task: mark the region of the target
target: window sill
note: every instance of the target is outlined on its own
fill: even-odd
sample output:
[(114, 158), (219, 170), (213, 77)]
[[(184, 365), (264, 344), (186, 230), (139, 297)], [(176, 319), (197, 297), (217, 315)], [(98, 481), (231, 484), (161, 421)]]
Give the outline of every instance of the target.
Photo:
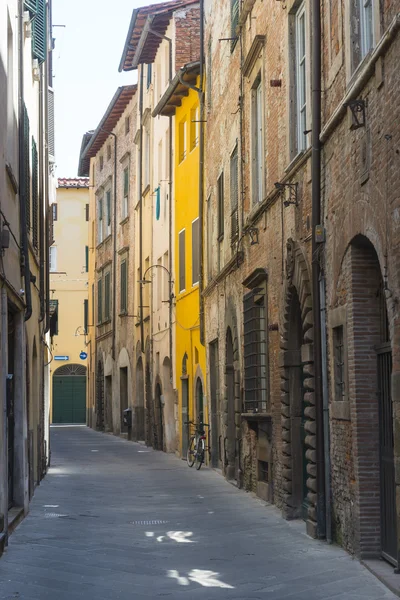
[(149, 193), (150, 189), (150, 184), (147, 184), (142, 193), (142, 196), (143, 198)]
[(297, 153), (285, 169), (285, 173), (287, 174), (294, 170), (297, 170), (303, 163), (311, 154), (311, 147), (310, 147)]
[(100, 323), (97, 324), (97, 327), (101, 327), (107, 325), (111, 323), (111, 318), (110, 318), (106, 320), (105, 320)]
[(119, 225), (120, 224), (121, 226), (127, 224), (125, 223), (129, 222), (129, 215), (125, 217), (120, 221)]
[(126, 311), (122, 312), (120, 312), (118, 316), (121, 318), (126, 317), (128, 316), (128, 312)]

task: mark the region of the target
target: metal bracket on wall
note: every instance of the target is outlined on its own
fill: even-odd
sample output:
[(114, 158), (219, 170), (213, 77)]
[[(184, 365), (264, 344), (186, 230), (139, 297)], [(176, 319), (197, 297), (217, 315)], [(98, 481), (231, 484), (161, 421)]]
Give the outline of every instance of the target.
[(365, 100), (361, 99), (354, 99), (345, 103), (343, 106), (350, 108), (352, 115), (353, 122), (350, 128), (352, 131), (365, 126), (366, 118), (365, 112), (366, 104)]

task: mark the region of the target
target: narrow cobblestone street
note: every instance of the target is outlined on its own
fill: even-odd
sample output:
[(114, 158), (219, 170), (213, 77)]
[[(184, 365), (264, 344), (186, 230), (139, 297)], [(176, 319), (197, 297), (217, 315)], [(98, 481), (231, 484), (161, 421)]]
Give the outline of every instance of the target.
[(197, 472), (175, 457), (81, 427), (57, 427), (52, 429), (52, 464), (49, 474), (36, 491), (30, 514), (11, 537), (9, 549), (0, 561), (0, 598), (26, 600), (118, 600), (154, 598), (195, 598), (219, 599), (320, 600), (330, 598), (352, 600), (395, 599), (394, 595), (363, 567), (341, 549), (312, 540), (305, 535), (302, 522), (284, 522), (277, 509), (233, 487), (214, 471), (205, 468)]

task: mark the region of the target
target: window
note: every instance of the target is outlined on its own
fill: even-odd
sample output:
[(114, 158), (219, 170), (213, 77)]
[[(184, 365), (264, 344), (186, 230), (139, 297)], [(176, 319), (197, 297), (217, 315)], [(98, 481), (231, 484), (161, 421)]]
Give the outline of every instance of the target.
[(59, 301), (56, 299), (50, 299), (49, 302), (50, 329), (50, 336), (53, 337), (54, 335), (58, 335), (59, 331), (58, 324), (58, 317)]
[(86, 244), (85, 249), (85, 272), (88, 272), (89, 258), (89, 248)]
[(232, 37), (231, 46), (231, 51), (233, 51), (235, 47), (237, 39), (237, 34), (238, 36), (237, 30), (239, 23), (239, 0), (231, 0), (231, 39)]
[(55, 246), (50, 246), (49, 251), (49, 271), (52, 272), (57, 272), (57, 247)]
[(100, 155), (99, 163), (100, 171), (104, 170), (103, 169), (104, 163), (104, 159), (103, 154), (101, 157)]
[(144, 147), (145, 151), (144, 158), (144, 187), (145, 189), (149, 186), (150, 182), (150, 152), (151, 148), (150, 135), (149, 126), (147, 125), (144, 131)]
[(46, 0), (37, 0), (37, 9), (35, 17), (32, 22), (32, 56), (38, 60), (39, 64), (43, 63), (46, 60), (47, 48), (46, 6)]
[(179, 163), (183, 161), (186, 157), (187, 149), (187, 134), (186, 130), (187, 126), (186, 120), (185, 120), (179, 123)]
[(107, 160), (108, 162), (111, 158), (111, 146), (109, 143), (107, 146)]
[(193, 286), (199, 283), (200, 275), (200, 259), (199, 236), (199, 218), (198, 218), (192, 222), (192, 284)]
[(361, 7), (361, 48), (362, 58), (367, 54), (373, 46), (373, 0), (360, 0)]
[(185, 261), (185, 229), (179, 232), (179, 237), (178, 235), (179, 243), (179, 292), (185, 291), (186, 282), (185, 273), (186, 264)]
[(112, 210), (111, 205), (111, 190), (106, 191), (106, 234), (107, 236), (111, 235), (111, 214)]
[(267, 367), (267, 345), (266, 308), (266, 291), (265, 287), (257, 287), (244, 296), (244, 374), (245, 408), (245, 412), (265, 412), (267, 409), (267, 394), (268, 390)]
[(148, 64), (147, 67), (147, 88), (148, 90), (150, 86), (152, 81), (152, 64)]
[(125, 314), (127, 311), (127, 260), (125, 259), (121, 261), (120, 270), (120, 312)]
[(333, 348), (334, 370), (335, 401), (343, 401), (345, 398), (345, 370), (344, 347), (344, 330), (343, 326), (339, 326), (332, 329), (333, 337)]
[(125, 119), (125, 134), (128, 134), (130, 130), (130, 118), (128, 115)]
[(104, 320), (106, 321), (110, 320), (111, 316), (111, 276), (110, 272), (105, 273), (104, 282)]
[(129, 167), (125, 167), (123, 173), (123, 191), (122, 214), (122, 219), (124, 219), (128, 216), (129, 194)]
[(208, 282), (212, 281), (213, 273), (213, 252), (212, 252), (214, 240), (213, 231), (213, 216), (211, 196), (207, 199), (207, 262)]
[(166, 268), (169, 272), (169, 255), (168, 251), (164, 253), (163, 259), (163, 263), (164, 269), (162, 270), (163, 272), (163, 296), (164, 296), (162, 300), (165, 302), (165, 301), (170, 300), (170, 285), (169, 276), (166, 270), (165, 271)]
[(199, 117), (200, 119), (199, 112), (199, 107), (196, 107), (191, 110), (190, 134), (190, 151), (194, 150), (197, 146), (199, 141)]
[(88, 301), (86, 298), (84, 301), (84, 333), (87, 334), (88, 332)]
[(35, 142), (32, 138), (32, 243), (35, 250), (38, 250), (39, 240), (39, 217), (38, 194), (38, 156), (37, 147)]
[(238, 205), (239, 192), (238, 187), (238, 147), (236, 146), (231, 156), (230, 163), (230, 190), (231, 212), (231, 242), (233, 243), (237, 239), (239, 232)]
[(252, 162), (253, 166), (252, 171), (252, 195), (254, 204), (261, 202), (263, 199), (263, 191), (264, 187), (263, 182), (264, 176), (263, 153), (263, 114), (261, 78), (258, 76), (252, 90)]
[(306, 115), (307, 102), (306, 104), (307, 89), (306, 56), (306, 41), (307, 37), (306, 18), (305, 4), (303, 3), (295, 15), (295, 67), (296, 89), (296, 123), (297, 153), (305, 150), (307, 146), (307, 138), (305, 132), (307, 130)]
[(98, 229), (97, 233), (98, 235), (98, 239), (97, 241), (99, 245), (103, 240), (103, 207), (104, 199), (103, 197), (98, 199)]
[(57, 203), (53, 203), (51, 206), (52, 213), (52, 217), (53, 221), (57, 221), (58, 219), (58, 207)]
[(217, 185), (218, 203), (218, 240), (221, 241), (224, 236), (224, 177), (222, 173), (218, 179)]
[(102, 279), (99, 279), (97, 283), (97, 323), (101, 325), (103, 318), (103, 298), (102, 294), (103, 290), (103, 284)]
[(374, 43), (374, 30), (373, 6), (374, 0), (351, 0), (350, 4), (351, 8), (350, 18), (351, 24), (351, 60), (352, 72), (356, 69), (360, 63), (373, 47)]

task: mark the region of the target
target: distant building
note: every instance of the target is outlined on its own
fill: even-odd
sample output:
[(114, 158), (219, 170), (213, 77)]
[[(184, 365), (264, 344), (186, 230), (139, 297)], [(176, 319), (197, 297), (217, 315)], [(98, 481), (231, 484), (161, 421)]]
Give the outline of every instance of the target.
[(52, 355), (51, 370), (51, 423), (86, 423), (86, 397), (87, 363), (88, 305), (89, 214), (89, 180), (85, 178), (59, 178), (55, 202), (50, 207), (52, 219), (52, 244), (50, 248), (50, 330)]

